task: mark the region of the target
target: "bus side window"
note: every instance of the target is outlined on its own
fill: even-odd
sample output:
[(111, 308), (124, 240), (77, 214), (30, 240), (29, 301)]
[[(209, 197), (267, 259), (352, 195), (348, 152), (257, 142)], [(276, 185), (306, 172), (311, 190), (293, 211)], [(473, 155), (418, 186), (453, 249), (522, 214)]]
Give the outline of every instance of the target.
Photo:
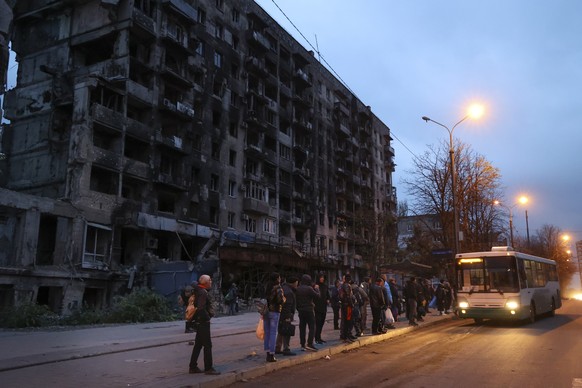
[(518, 274), (519, 278), (520, 288), (527, 288), (527, 280), (526, 273), (523, 260), (518, 260)]

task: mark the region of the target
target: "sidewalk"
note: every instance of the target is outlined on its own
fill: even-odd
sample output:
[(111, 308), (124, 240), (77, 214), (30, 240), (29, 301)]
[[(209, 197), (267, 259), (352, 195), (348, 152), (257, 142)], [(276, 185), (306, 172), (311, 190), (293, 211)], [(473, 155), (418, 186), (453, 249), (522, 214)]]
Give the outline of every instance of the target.
[[(137, 349), (151, 350), (152, 353), (159, 354), (172, 346), (178, 346), (179, 351), (171, 353), (176, 365), (175, 371), (153, 370), (150, 374), (156, 377), (131, 386), (150, 387), (222, 387), (238, 381), (249, 379), (280, 369), (337, 354), (343, 351), (378, 342), (452, 318), (452, 314), (439, 316), (433, 309), (417, 327), (409, 326), (406, 320), (394, 323), (397, 329), (389, 330), (386, 334), (374, 336), (367, 334), (350, 344), (343, 343), (339, 338), (339, 331), (333, 330), (332, 313), (329, 309), (322, 336), (327, 343), (323, 345), (317, 345), (319, 352), (302, 352), (299, 347), (299, 329), (291, 340), (291, 349), (298, 355), (294, 356), (277, 355), (278, 362), (266, 363), (262, 342), (255, 337), (255, 329), (260, 316), (253, 311), (233, 316), (222, 316), (212, 320), (213, 354), (215, 368), (222, 373), (218, 376), (196, 375), (188, 374), (187, 368), (191, 347), (183, 348), (183, 345), (193, 345), (194, 334), (185, 334), (183, 321), (84, 328), (74, 328), (27, 331), (0, 331), (0, 372), (55, 362), (94, 357)], [(368, 328), (371, 323), (371, 314), (368, 315)], [(203, 358), (201, 353), (199, 363)]]

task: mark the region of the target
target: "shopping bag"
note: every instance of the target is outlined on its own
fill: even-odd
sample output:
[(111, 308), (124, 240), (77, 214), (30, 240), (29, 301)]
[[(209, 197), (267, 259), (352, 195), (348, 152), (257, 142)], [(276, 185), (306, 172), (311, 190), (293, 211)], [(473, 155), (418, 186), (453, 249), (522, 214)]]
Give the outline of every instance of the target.
[(264, 327), (263, 318), (261, 315), (260, 318), (256, 328), (256, 338), (262, 341), (264, 340)]
[(385, 314), (386, 322), (387, 323), (391, 324), (395, 322), (395, 320), (393, 316), (392, 312), (390, 308), (388, 308), (385, 310)]

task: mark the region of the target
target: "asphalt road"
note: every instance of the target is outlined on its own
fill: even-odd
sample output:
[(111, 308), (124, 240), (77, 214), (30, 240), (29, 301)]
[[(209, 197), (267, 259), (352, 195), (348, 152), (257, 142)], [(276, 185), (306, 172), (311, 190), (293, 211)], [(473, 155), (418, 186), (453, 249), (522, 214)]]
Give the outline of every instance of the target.
[(235, 387), (335, 387), (472, 387), (529, 387), (533, 388), (564, 387), (582, 387), (582, 302), (568, 300), (554, 317), (543, 317), (533, 324), (506, 324), (487, 322), (479, 325), (470, 320), (454, 320), (385, 341), (339, 354), (329, 360), (321, 359), (302, 366), (289, 368), (254, 379), (234, 384)]

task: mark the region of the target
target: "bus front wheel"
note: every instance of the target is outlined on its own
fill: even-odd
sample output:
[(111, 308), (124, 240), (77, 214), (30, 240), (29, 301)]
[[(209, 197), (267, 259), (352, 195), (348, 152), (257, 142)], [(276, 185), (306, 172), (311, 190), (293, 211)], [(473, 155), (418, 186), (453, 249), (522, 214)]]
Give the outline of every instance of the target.
[(529, 323), (534, 323), (536, 320), (536, 310), (534, 302), (533, 301), (530, 303), (529, 314)]
[(551, 310), (549, 314), (551, 318), (552, 317), (555, 316), (556, 312), (555, 309), (556, 311), (556, 304), (554, 299), (552, 297)]

